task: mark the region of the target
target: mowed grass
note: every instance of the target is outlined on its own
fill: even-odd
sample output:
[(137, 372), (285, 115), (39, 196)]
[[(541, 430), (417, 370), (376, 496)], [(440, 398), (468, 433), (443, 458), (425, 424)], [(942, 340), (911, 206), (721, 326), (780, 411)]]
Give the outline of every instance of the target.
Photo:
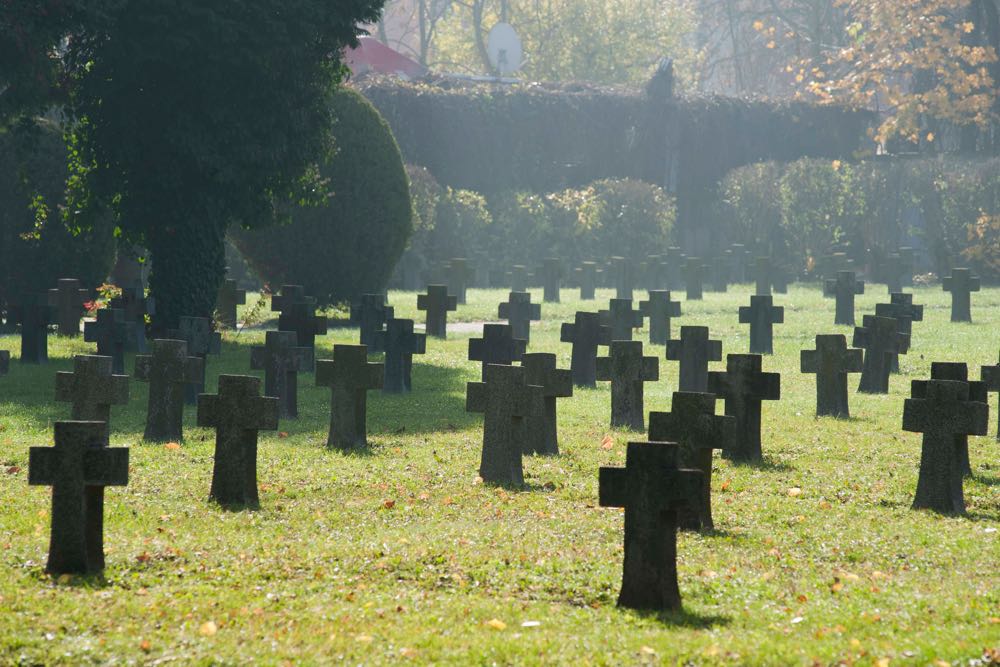
[[(259, 453), (260, 512), (229, 512), (207, 501), (215, 432), (194, 427), (194, 410), (186, 412), (186, 438), (180, 450), (142, 442), (148, 385), (132, 381), (130, 404), (113, 409), (112, 445), (131, 447), (130, 484), (105, 494), (107, 569), (103, 577), (53, 579), (45, 574), (51, 491), (27, 485), (28, 447), (51, 444), (52, 421), (68, 418), (69, 405), (53, 402), (53, 373), (71, 368), (70, 356), (93, 349), (82, 341), (51, 338), (52, 364), (37, 368), (14, 363), (0, 384), (0, 663), (300, 663), (609, 664), (886, 664), (965, 664), (1000, 646), (1000, 452), (992, 408), (990, 434), (969, 443), (975, 477), (964, 484), (969, 516), (957, 518), (910, 510), (920, 455), (920, 435), (901, 431), (901, 412), (911, 379), (928, 377), (931, 360), (966, 361), (977, 378), (980, 365), (997, 362), (1000, 289), (987, 289), (973, 296), (973, 324), (949, 324), (948, 295), (937, 287), (915, 289), (915, 300), (927, 307), (887, 397), (854, 394), (858, 376), (850, 377), (852, 420), (815, 419), (815, 376), (799, 374), (799, 350), (813, 347), (816, 333), (851, 332), (833, 325), (833, 304), (814, 286), (796, 286), (775, 301), (786, 308), (766, 370), (782, 374), (782, 401), (764, 404), (764, 465), (739, 466), (715, 457), (713, 491), (717, 532), (678, 536), (678, 558), (684, 613), (664, 616), (616, 609), (622, 564), (622, 512), (597, 506), (598, 466), (624, 464), (625, 443), (644, 435), (610, 430), (608, 383), (559, 401), (561, 457), (526, 457), (524, 490), (495, 488), (478, 483), (482, 416), (464, 412), (465, 382), (479, 378), (479, 364), (465, 360), (470, 332), (428, 342), (428, 353), (416, 359), (411, 396), (369, 395), (370, 450), (350, 455), (325, 449), (330, 394), (300, 374), (300, 419), (283, 421), (278, 432), (261, 433)], [(749, 302), (749, 285), (684, 304), (680, 324), (708, 325), (727, 353), (747, 352), (748, 329), (738, 323), (737, 308)], [(559, 326), (578, 309), (604, 308), (612, 292), (603, 290), (597, 302), (579, 302), (568, 288), (560, 305), (543, 305), (544, 323), (533, 323), (531, 351), (554, 351), (567, 368), (571, 346), (559, 342)], [(209, 391), (220, 373), (249, 373), (249, 345), (263, 341), (262, 330), (225, 335), (223, 355), (209, 360)], [(668, 410), (678, 371), (660, 346), (645, 347), (660, 359), (660, 382), (646, 384), (646, 410)], [(450, 322), (492, 321), (506, 292), (474, 290)], [(319, 341), (318, 357), (329, 357), (334, 342), (356, 342), (355, 330), (337, 327)], [(421, 319), (414, 293), (391, 293), (397, 316)], [(870, 285), (857, 304), (858, 319), (886, 297), (884, 286)], [(17, 338), (6, 335), (0, 344), (17, 352)]]

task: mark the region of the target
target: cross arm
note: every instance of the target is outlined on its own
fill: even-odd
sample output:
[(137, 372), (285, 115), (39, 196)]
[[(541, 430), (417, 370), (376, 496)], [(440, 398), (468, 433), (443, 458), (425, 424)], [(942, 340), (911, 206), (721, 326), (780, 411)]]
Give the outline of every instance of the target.
[(264, 396), (255, 396), (248, 402), (251, 408), (248, 413), (253, 416), (244, 424), (244, 428), (252, 430), (277, 430), (279, 423), (279, 399), (276, 397)]
[(61, 453), (55, 447), (30, 447), (29, 452), (29, 460), (28, 485), (53, 485), (56, 480)]
[(774, 306), (771, 310), (771, 322), (774, 324), (780, 324), (784, 323), (784, 306)]
[(266, 365), (267, 353), (266, 347), (262, 346), (254, 346), (251, 348), (250, 363), (251, 369), (258, 370), (264, 369)]
[(198, 381), (204, 376), (204, 361), (202, 358), (195, 356), (190, 356), (185, 358), (184, 369), (184, 381)]
[(980, 375), (981, 380), (986, 386), (989, 391), (1000, 391), (1000, 365), (994, 365), (990, 366), (981, 366)]
[(315, 361), (315, 385), (319, 387), (327, 387), (332, 386), (335, 376), (336, 365), (334, 360), (321, 359)]
[(371, 362), (366, 364), (367, 376), (367, 381), (365, 384), (365, 388), (371, 390), (382, 389), (384, 384), (384, 364)]
[(466, 411), (476, 413), (485, 413), (488, 401), (487, 384), (480, 382), (467, 382)]
[(612, 378), (612, 361), (611, 357), (598, 357), (596, 360), (596, 379), (602, 381), (610, 381)]
[(539, 321), (541, 318), (541, 304), (530, 304), (529, 311), (529, 316), (532, 321)]
[(83, 455), (83, 475), (84, 483), (89, 486), (125, 486), (128, 482), (129, 449), (124, 447), (89, 448)]
[(741, 306), (738, 310), (739, 323), (744, 324), (751, 323), (753, 315), (753, 311), (751, 307), (745, 306)]
[(603, 507), (625, 507), (628, 499), (628, 473), (625, 468), (609, 467), (599, 467), (599, 505)]
[(658, 381), (659, 369), (658, 358), (650, 356), (651, 357), (643, 357), (641, 364), (641, 379), (645, 381)]
[(561, 324), (560, 333), (560, 342), (567, 343), (573, 343), (575, 338), (575, 325), (572, 323), (565, 322)]
[(428, 294), (418, 294), (417, 299), (417, 309), (423, 311), (428, 309)]
[(73, 389), (75, 385), (75, 373), (66, 371), (60, 371), (56, 373), (55, 382), (55, 401), (70, 402), (73, 400)]
[(865, 293), (865, 283), (861, 280), (856, 280), (853, 286), (854, 294), (860, 295)]
[(666, 360), (679, 360), (682, 353), (682, 342), (679, 340), (668, 340), (666, 347)]
[(722, 343), (718, 340), (707, 340), (707, 358), (711, 361), (720, 361), (722, 357)]

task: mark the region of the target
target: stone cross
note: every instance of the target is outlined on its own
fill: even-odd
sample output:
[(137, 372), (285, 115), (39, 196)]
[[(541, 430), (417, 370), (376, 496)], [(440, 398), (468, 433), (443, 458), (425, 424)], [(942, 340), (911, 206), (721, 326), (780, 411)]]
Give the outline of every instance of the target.
[(449, 295), (447, 285), (429, 285), (425, 294), (417, 295), (417, 309), (426, 312), (426, 335), (442, 339), (446, 338), (448, 312), (457, 310), (457, 296)]
[(216, 309), (222, 326), (228, 329), (236, 329), (237, 325), (237, 306), (246, 304), (246, 291), (239, 288), (236, 280), (230, 279), (225, 279), (219, 289), (217, 294), (216, 303)]
[(80, 281), (74, 278), (64, 278), (57, 281), (57, 288), (48, 290), (48, 302), (56, 311), (57, 330), (59, 335), (75, 337), (80, 335), (80, 321), (84, 312), (84, 303), (89, 299), (89, 290), (80, 288)]
[(855, 295), (864, 293), (864, 282), (856, 279), (854, 271), (838, 271), (835, 279), (829, 279), (824, 282), (824, 294), (835, 297), (835, 324), (853, 326), (855, 322)]
[(611, 426), (625, 428), (640, 431), (644, 430), (644, 395), (643, 386), (645, 382), (658, 380), (658, 357), (643, 357), (642, 341), (632, 341), (612, 340), (608, 357), (597, 358), (597, 380), (611, 381)]
[(522, 292), (527, 291), (528, 287), (528, 274), (527, 267), (523, 265), (514, 265), (509, 273), (509, 281), (511, 291)]
[(277, 398), (279, 402), (279, 417), (284, 418), (294, 418), (298, 417), (297, 406), (297, 373), (314, 366), (314, 349), (297, 346), (297, 337), (293, 331), (266, 331), (265, 346), (252, 346), (251, 351), (251, 368), (255, 370), (265, 370), (264, 395)]
[(514, 337), (530, 343), (530, 321), (541, 321), (541, 304), (531, 304), (531, 294), (527, 292), (509, 292), (508, 302), (499, 304), (498, 313), (499, 318), (507, 320), (513, 331)]
[(747, 281), (750, 251), (746, 249), (745, 244), (733, 244), (725, 252), (730, 269), (730, 278), (731, 282), (739, 284)]
[(922, 397), (906, 399), (903, 412), (903, 430), (923, 433), (920, 468), (913, 509), (929, 509), (944, 514), (965, 514), (965, 507), (962, 483), (962, 472), (959, 468), (955, 445), (956, 436), (985, 435), (988, 427), (988, 407), (986, 403), (970, 400), (969, 383), (932, 379), (926, 383)]
[(622, 585), (617, 604), (622, 607), (642, 610), (671, 611), (681, 609), (681, 598), (677, 580), (676, 543), (679, 509), (692, 506), (701, 492), (702, 483), (700, 471), (679, 468), (679, 444), (664, 442), (631, 442), (627, 444), (625, 468), (601, 467), (599, 471), (599, 506), (624, 508), (624, 553)]
[(385, 300), (382, 294), (374, 294), (370, 293), (362, 295), (360, 302), (351, 304), (350, 323), (360, 328), (360, 343), (366, 345), (369, 353), (377, 353), (385, 351), (381, 345), (382, 336), (380, 334), (383, 330), (386, 322), (394, 317), (394, 309), (390, 306), (385, 305)]
[(666, 287), (672, 291), (678, 291), (684, 288), (684, 283), (681, 270), (685, 260), (685, 256), (680, 247), (669, 247), (665, 255)]
[(467, 291), (470, 283), (474, 277), (474, 271), (470, 266), (468, 260), (464, 258), (454, 258), (448, 263), (446, 287), (446, 293), (454, 295), (458, 304), (466, 304), (467, 300)]
[(775, 272), (770, 257), (756, 257), (752, 271), (755, 284), (755, 295), (771, 295), (773, 286), (775, 281)]
[(945, 277), (942, 281), (943, 290), (951, 293), (951, 322), (971, 322), (971, 298), (970, 293), (980, 291), (980, 279), (967, 268), (953, 268), (949, 277)]
[(192, 405), (196, 404), (198, 395), (203, 392), (205, 383), (205, 372), (207, 364), (207, 355), (211, 354), (216, 355), (221, 354), (221, 334), (212, 330), (212, 323), (208, 318), (181, 316), (179, 320), (178, 329), (168, 331), (168, 338), (186, 341), (188, 353), (201, 358), (206, 361), (202, 366), (202, 374), (200, 378), (189, 380), (185, 386), (185, 403)]
[(709, 339), (709, 328), (701, 326), (682, 326), (680, 338), (668, 341), (666, 349), (666, 360), (679, 361), (679, 391), (690, 392), (703, 392), (707, 390), (708, 366), (709, 361), (720, 361), (722, 353), (722, 341)]
[(649, 319), (649, 340), (650, 344), (666, 345), (671, 336), (671, 321), (673, 317), (681, 316), (681, 302), (671, 300), (671, 292), (667, 290), (649, 290), (648, 295), (648, 301), (639, 301), (639, 311), (642, 317)]
[(327, 447), (347, 450), (367, 447), (367, 391), (383, 388), (384, 364), (367, 362), (368, 351), (365, 345), (334, 345), (332, 360), (317, 360), (316, 365), (316, 385), (331, 388), (331, 416)]
[(866, 315), (863, 319), (863, 326), (855, 328), (852, 346), (865, 349), (863, 368), (858, 391), (864, 393), (887, 394), (890, 369), (890, 354), (905, 354), (909, 344), (909, 336), (899, 333), (896, 319)]
[(128, 328), (125, 351), (136, 352), (144, 353), (148, 351), (146, 341), (146, 325), (145, 318), (147, 314), (154, 314), (155, 310), (153, 298), (146, 299), (141, 286), (123, 287), (120, 295), (111, 299), (109, 303), (110, 308), (123, 310), (124, 314), (124, 319)]
[[(312, 297), (305, 297), (303, 288), (299, 286), (282, 286), (282, 296), (276, 296), (272, 298), (272, 311), (280, 310), (278, 321), (278, 330), (296, 332), (298, 346), (314, 349), (316, 335), (326, 335), (328, 327), (328, 322), (326, 316), (316, 315), (316, 300)], [(313, 371), (314, 357), (309, 366), (303, 371)]]
[(125, 350), (127, 341), (129, 337), (129, 329), (125, 319), (124, 311), (114, 308), (104, 308), (97, 311), (95, 321), (89, 321), (84, 323), (84, 341), (97, 343), (97, 355), (112, 357), (113, 363), (113, 371), (118, 374), (125, 374)]
[(680, 527), (687, 530), (714, 529), (711, 505), (712, 450), (719, 449), (724, 451), (730, 448), (736, 427), (734, 418), (730, 416), (716, 416), (715, 411), (716, 397), (711, 393), (689, 392), (673, 392), (670, 412), (649, 412), (649, 438), (655, 441), (679, 443), (680, 466), (701, 471), (701, 488), (693, 498), (690, 507), (680, 513)]
[(503, 485), (523, 485), (522, 453), (525, 447), (527, 419), (544, 415), (541, 388), (527, 383), (525, 369), (521, 367), (487, 364), (482, 383), (471, 382), (467, 384), (466, 411), (484, 414), (482, 455), (479, 475), (484, 482)]
[(383, 393), (405, 393), (411, 391), (412, 385), (412, 358), (414, 354), (424, 354), (426, 350), (426, 334), (414, 333), (414, 320), (393, 318), (387, 322), (386, 330), (380, 334), (380, 345), (385, 351)]
[(596, 362), (599, 345), (609, 346), (611, 342), (611, 328), (603, 324), (601, 316), (597, 313), (577, 312), (573, 323), (562, 323), (560, 341), (572, 344), (571, 359), (571, 372), (574, 385), (580, 387), (596, 387)]
[(901, 288), (913, 287), (913, 275), (915, 268), (915, 253), (914, 248), (907, 246), (903, 246), (898, 249), (898, 253), (901, 259), (905, 271), (902, 275)]
[(784, 307), (773, 305), (773, 297), (769, 295), (752, 295), (750, 306), (739, 307), (739, 323), (750, 325), (750, 334), (749, 349), (752, 354), (773, 354), (773, 325), (784, 323)]
[(491, 253), (481, 250), (473, 252), (472, 272), (473, 287), (485, 289), (491, 287), (489, 275), (492, 262), (493, 259)]
[[(821, 258), (820, 274), (825, 281), (835, 279), (839, 271), (854, 271), (853, 262), (846, 253), (838, 251), (825, 256)], [(833, 297), (832, 293), (823, 292), (825, 297)]]
[[(923, 321), (923, 305), (913, 305), (912, 300), (913, 295), (897, 292), (890, 295), (891, 303), (881, 303), (875, 305), (875, 316), (894, 318), (897, 322), (899, 332), (908, 336), (912, 336), (912, 321)], [(898, 355), (892, 354), (890, 358), (890, 372), (899, 373)]]
[(483, 336), (479, 339), (470, 339), (468, 349), (468, 360), (481, 362), (481, 379), (486, 382), (486, 373), (488, 365), (510, 365), (515, 361), (520, 361), (526, 350), (526, 341), (515, 337), (511, 326), (504, 324), (485, 324), (483, 328)]
[(259, 508), (257, 481), (257, 451), (259, 430), (277, 430), (279, 417), (278, 398), (259, 395), (260, 379), (252, 376), (220, 375), (218, 379), (218, 394), (202, 394), (198, 396), (197, 425), (216, 429), (215, 453), (210, 498), (225, 507)]
[(544, 293), (543, 302), (560, 303), (560, 294), (561, 282), (564, 272), (562, 261), (558, 258), (546, 258), (543, 261), (538, 273), (542, 281)]
[(713, 259), (703, 267), (703, 270), (709, 273), (711, 291), (720, 293), (724, 293), (728, 291), (730, 270), (726, 263), (728, 261), (724, 255)]
[(521, 364), (525, 371), (525, 380), (528, 385), (540, 387), (543, 404), (542, 416), (528, 416), (527, 421), (523, 453), (527, 455), (533, 454), (544, 455), (559, 455), (557, 420), (557, 399), (563, 397), (571, 397), (573, 393), (573, 385), (570, 371), (557, 368), (556, 355), (551, 353), (530, 353), (523, 355)]
[(21, 295), (20, 303), (15, 309), (15, 314), (20, 324), (21, 330), (21, 352), (20, 359), (21, 363), (39, 364), (48, 363), (48, 352), (47, 348), (49, 325), (53, 323), (55, 318), (55, 311), (48, 303), (47, 296), (31, 293)]
[(685, 267), (685, 274), (686, 296), (686, 300), (703, 300), (703, 271), (705, 268), (701, 259), (697, 257), (688, 256), (686, 260)]
[[(970, 381), (967, 364), (955, 362), (932, 362), (930, 379), (962, 382), (969, 385), (969, 401), (988, 404), (988, 395), (989, 389), (986, 383), (982, 381)], [(958, 435), (955, 439), (955, 446), (956, 466), (961, 475), (972, 477), (967, 435)], [(927, 381), (913, 380), (911, 384), (911, 398), (925, 398)]]
[(10, 366), (10, 362), (11, 354), (9, 350), (0, 350), (0, 377), (5, 376), (9, 373)]
[(634, 310), (632, 301), (628, 299), (615, 298), (610, 300), (608, 310), (602, 312), (603, 322), (610, 327), (612, 340), (632, 340), (634, 328), (640, 328), (643, 324), (644, 314), (638, 310)]
[(762, 357), (757, 354), (728, 354), (727, 359), (727, 368), (725, 372), (709, 372), (708, 391), (724, 401), (726, 415), (734, 417), (736, 425), (731, 449), (724, 453), (729, 458), (739, 461), (762, 461), (761, 432), (761, 405), (764, 400), (772, 401), (780, 399), (780, 373), (762, 373)]
[(889, 293), (898, 293), (902, 291), (903, 287), (903, 277), (906, 271), (903, 265), (903, 261), (899, 254), (895, 253), (891, 253), (884, 259), (882, 270)]
[(103, 539), (104, 486), (127, 486), (128, 479), (129, 450), (125, 448), (109, 448), (103, 437), (107, 424), (97, 421), (56, 421), (54, 427), (54, 447), (32, 447), (29, 451), (28, 485), (52, 486), (52, 501), (50, 542), (46, 571), (51, 574), (82, 574), (99, 573), (105, 566)]
[(55, 380), (55, 401), (71, 403), (71, 419), (75, 420), (104, 422), (104, 426), (101, 441), (105, 446), (109, 443), (110, 405), (126, 405), (129, 398), (129, 379), (127, 375), (113, 374), (111, 357), (87, 355), (76, 355), (74, 359), (74, 368), (72, 372), (63, 371), (57, 372)]
[(585, 261), (574, 271), (580, 290), (580, 300), (593, 300), (595, 297), (595, 292), (598, 279), (599, 270), (596, 262), (589, 261)]
[(800, 356), (800, 369), (802, 373), (816, 373), (816, 416), (831, 416), (845, 419), (850, 417), (847, 387), (847, 373), (860, 373), (863, 368), (863, 351), (859, 349), (848, 349), (844, 334), (816, 335), (816, 350), (802, 350)]
[(644, 263), (643, 272), (646, 287), (647, 291), (663, 289), (666, 285), (666, 274), (663, 256), (658, 254), (648, 255)]
[[(980, 373), (980, 380), (984, 385), (988, 393), (1000, 392), (1000, 362), (996, 365), (989, 365), (981, 366)], [(996, 439), (1000, 442), (1000, 419), (998, 419), (998, 429)], [(1000, 407), (998, 407), (998, 414), (1000, 414)]]
[(150, 385), (147, 406), (147, 418), (143, 439), (150, 442), (179, 441), (183, 438), (184, 387), (186, 383), (201, 380), (204, 376), (204, 359), (197, 356), (188, 356), (187, 344), (184, 340), (153, 339), (151, 355), (137, 355), (135, 359), (134, 378), (140, 381), (148, 381)]
[(421, 278), (424, 285), (431, 284), (447, 284), (447, 277), (448, 265), (444, 262), (440, 260), (432, 260), (421, 272)]
[(617, 256), (611, 258), (611, 270), (618, 299), (632, 300), (636, 279), (635, 272), (635, 268), (631, 260)]

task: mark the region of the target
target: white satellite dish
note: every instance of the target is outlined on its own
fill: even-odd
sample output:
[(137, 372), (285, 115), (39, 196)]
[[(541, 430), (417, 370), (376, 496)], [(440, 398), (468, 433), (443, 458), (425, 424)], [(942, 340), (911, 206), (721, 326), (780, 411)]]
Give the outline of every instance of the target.
[(487, 47), (488, 56), (495, 73), (499, 76), (503, 77), (518, 72), (522, 66), (523, 54), (522, 43), (513, 27), (506, 23), (499, 23), (493, 27), (488, 36)]

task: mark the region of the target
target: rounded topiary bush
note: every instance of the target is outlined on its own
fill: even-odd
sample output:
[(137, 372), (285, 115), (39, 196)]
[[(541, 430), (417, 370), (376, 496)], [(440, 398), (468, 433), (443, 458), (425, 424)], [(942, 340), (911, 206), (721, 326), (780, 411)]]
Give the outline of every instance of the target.
[(372, 105), (356, 92), (345, 88), (336, 93), (334, 102), (337, 120), (334, 128), (336, 153), (320, 170), (333, 194), (323, 206), (295, 208), (289, 223), (255, 231), (236, 230), (231, 233), (232, 240), (258, 275), (275, 290), (283, 284), (300, 284), (324, 306), (350, 300), (361, 294), (384, 289), (412, 231), (412, 211), (407, 177), (398, 147), (388, 126)]
[(85, 287), (93, 288), (104, 282), (114, 261), (116, 246), (113, 223), (110, 215), (94, 216), (90, 229), (68, 229), (61, 214), (64, 207), (67, 175), (67, 150), (60, 130), (50, 123), (40, 122), (32, 125), (20, 125), (0, 132), (0, 263), (3, 267), (0, 277), (3, 293), (13, 298), (23, 291), (39, 291), (54, 287), (59, 278), (78, 278)]

